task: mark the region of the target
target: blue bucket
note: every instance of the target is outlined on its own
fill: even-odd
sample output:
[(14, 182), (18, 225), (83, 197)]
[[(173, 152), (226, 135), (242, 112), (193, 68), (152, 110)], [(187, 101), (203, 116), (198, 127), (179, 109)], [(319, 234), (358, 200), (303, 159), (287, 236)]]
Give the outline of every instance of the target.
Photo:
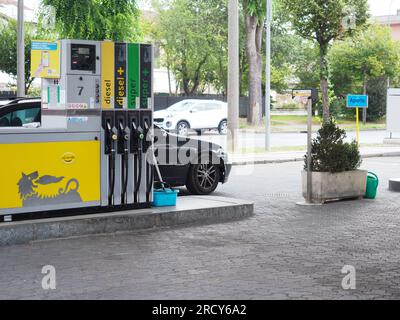
[(179, 190), (175, 190), (168, 188), (164, 188), (166, 189), (158, 189), (153, 192), (154, 199), (153, 204), (154, 207), (161, 207), (176, 206), (177, 202), (177, 198), (179, 193)]

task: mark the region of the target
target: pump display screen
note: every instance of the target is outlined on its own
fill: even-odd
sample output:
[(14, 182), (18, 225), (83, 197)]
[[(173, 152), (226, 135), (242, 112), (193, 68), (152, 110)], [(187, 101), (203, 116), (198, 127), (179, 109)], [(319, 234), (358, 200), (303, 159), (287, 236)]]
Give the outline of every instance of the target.
[(96, 72), (96, 45), (91, 45), (71, 44), (71, 70), (87, 71)]

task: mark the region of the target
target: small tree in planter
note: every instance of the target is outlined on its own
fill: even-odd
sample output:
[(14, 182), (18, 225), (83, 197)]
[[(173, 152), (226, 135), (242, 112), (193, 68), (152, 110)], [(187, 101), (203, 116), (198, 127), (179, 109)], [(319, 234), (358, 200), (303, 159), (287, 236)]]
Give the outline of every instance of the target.
[[(346, 132), (338, 127), (332, 119), (330, 122), (324, 124), (318, 132), (317, 138), (313, 140), (312, 147), (312, 201), (316, 203), (322, 203), (333, 200), (352, 198), (360, 198), (365, 194), (366, 188), (367, 171), (356, 170), (360, 167), (362, 162), (358, 144), (354, 141), (351, 143), (345, 143)], [(303, 194), (305, 198), (307, 194), (307, 154), (305, 160), (306, 165), (303, 174)]]

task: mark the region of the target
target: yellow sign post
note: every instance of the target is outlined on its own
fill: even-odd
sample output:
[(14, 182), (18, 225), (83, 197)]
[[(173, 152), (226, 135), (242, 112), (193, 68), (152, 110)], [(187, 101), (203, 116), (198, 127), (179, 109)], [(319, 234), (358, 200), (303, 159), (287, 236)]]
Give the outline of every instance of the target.
[(359, 121), (359, 109), (357, 106), (356, 111), (356, 140), (359, 145), (359, 143), (360, 128)]
[(358, 145), (360, 142), (360, 133), (359, 114), (359, 110), (360, 108), (365, 109), (367, 109), (369, 104), (369, 100), (367, 95), (348, 95), (347, 98), (347, 107), (352, 109), (356, 108), (356, 138)]

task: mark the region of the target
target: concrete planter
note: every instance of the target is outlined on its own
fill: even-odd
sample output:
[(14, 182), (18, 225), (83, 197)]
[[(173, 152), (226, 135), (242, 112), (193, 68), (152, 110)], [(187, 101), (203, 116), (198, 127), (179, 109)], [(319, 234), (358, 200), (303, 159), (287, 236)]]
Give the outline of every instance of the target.
[[(329, 201), (358, 198), (362, 198), (366, 192), (367, 178), (368, 172), (360, 170), (338, 173), (318, 172), (312, 172), (312, 203), (324, 203)], [(303, 171), (302, 175), (303, 193), (304, 198), (307, 198), (307, 172)]]

